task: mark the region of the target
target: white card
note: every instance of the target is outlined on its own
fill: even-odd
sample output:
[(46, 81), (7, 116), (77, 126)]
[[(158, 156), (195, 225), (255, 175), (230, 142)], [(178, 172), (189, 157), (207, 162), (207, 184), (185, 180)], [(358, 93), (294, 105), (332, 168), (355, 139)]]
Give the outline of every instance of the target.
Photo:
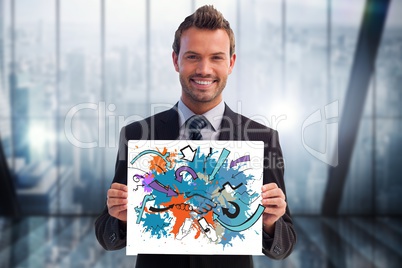
[(261, 192), (263, 168), (263, 142), (257, 141), (199, 141), (169, 140), (136, 141), (130, 140), (128, 144), (128, 186), (129, 190), (128, 201), (127, 242), (126, 255), (136, 255), (140, 253), (155, 254), (208, 254), (231, 255), (262, 255), (262, 215), (264, 208), (261, 204)]

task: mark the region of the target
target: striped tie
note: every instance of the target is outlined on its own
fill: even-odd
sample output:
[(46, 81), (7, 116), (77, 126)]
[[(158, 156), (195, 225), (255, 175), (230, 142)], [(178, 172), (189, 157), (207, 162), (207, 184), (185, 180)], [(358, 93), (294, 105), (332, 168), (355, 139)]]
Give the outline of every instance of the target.
[(199, 115), (195, 115), (188, 119), (189, 138), (192, 140), (201, 140), (202, 138), (202, 136), (200, 132), (207, 124), (207, 119), (203, 116)]

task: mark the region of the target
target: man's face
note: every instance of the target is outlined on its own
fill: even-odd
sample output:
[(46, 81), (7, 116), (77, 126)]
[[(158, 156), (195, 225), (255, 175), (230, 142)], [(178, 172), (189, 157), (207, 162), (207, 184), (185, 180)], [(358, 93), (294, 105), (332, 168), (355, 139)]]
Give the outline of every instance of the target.
[(230, 42), (229, 37), (225, 30), (207, 30), (193, 27), (184, 31), (181, 38), (179, 55), (173, 52), (172, 56), (174, 65), (177, 72), (179, 72), (180, 82), (182, 86), (182, 101), (193, 110), (208, 110), (219, 104), (222, 99), (222, 92), (225, 87), (228, 76), (232, 71), (236, 58), (235, 53), (230, 57)]

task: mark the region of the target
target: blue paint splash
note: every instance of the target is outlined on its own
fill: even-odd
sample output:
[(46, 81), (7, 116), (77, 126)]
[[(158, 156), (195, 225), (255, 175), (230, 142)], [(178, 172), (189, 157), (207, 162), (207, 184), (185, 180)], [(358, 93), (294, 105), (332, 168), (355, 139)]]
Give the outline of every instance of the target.
[[(191, 162), (179, 159), (175, 159), (175, 166), (168, 167), (165, 173), (158, 174), (155, 170), (150, 171), (149, 175), (143, 178), (144, 188), (145, 192), (150, 193), (155, 197), (155, 204), (160, 204), (172, 202), (172, 196), (168, 196), (166, 193), (155, 190), (148, 186), (152, 181), (156, 180), (165, 187), (169, 187), (179, 195), (183, 195), (188, 198), (187, 203), (194, 207), (201, 207), (206, 198), (217, 205), (212, 211), (220, 217), (218, 218), (230, 226), (236, 226), (245, 222), (255, 212), (250, 210), (249, 205), (260, 195), (249, 191), (246, 185), (256, 179), (251, 175), (247, 175), (243, 172), (245, 164), (241, 163), (231, 168), (230, 167), (230, 155), (223, 164), (216, 175), (213, 181), (206, 179), (213, 170), (217, 163), (216, 156), (219, 156), (220, 151), (216, 150), (210, 154), (204, 155), (198, 147), (193, 161)], [(144, 213), (141, 223), (144, 228), (151, 236), (159, 239), (163, 237), (172, 237), (170, 223), (173, 220), (168, 211), (161, 213)], [(223, 248), (231, 246), (234, 239), (238, 238), (244, 241), (245, 237), (243, 233), (225, 229), (217, 243), (221, 244)], [(176, 180), (175, 173), (176, 169), (183, 164), (193, 169), (199, 177), (195, 180), (188, 172), (182, 172), (183, 181)], [(225, 192), (224, 185), (229, 182), (233, 187), (237, 187), (231, 197), (231, 200), (227, 200), (223, 195), (216, 194), (220, 190)], [(240, 211), (235, 218), (231, 218), (223, 213), (222, 208), (228, 208), (231, 212), (235, 207), (228, 201), (235, 202), (238, 206)]]
[(144, 220), (143, 221), (143, 226), (146, 231), (153, 237), (155, 237), (159, 239), (163, 237), (169, 237), (169, 233), (166, 229), (166, 225), (167, 227), (172, 219), (172, 218), (169, 217), (168, 213), (162, 213), (160, 214), (146, 214), (146, 216)]

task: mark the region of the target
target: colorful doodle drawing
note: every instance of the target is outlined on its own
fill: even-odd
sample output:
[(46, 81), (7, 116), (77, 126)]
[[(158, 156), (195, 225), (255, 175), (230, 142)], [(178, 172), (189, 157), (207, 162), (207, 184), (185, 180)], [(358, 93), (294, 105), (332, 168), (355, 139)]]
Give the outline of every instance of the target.
[[(262, 143), (253, 143), (252, 148), (244, 142), (232, 142), (208, 144), (191, 141), (175, 141), (172, 146), (172, 141), (166, 141), (166, 145), (159, 141), (157, 146), (150, 141), (146, 146), (137, 147), (137, 141), (129, 141), (128, 185), (130, 190), (129, 197), (127, 254), (131, 255), (140, 253), (189, 254), (261, 254), (261, 218), (264, 208), (260, 203), (260, 190), (262, 183), (262, 173), (263, 147)], [(250, 244), (252, 253), (244, 249), (245, 244)], [(166, 249), (166, 246), (174, 246), (175, 250)], [(200, 245), (202, 250), (197, 249)]]

